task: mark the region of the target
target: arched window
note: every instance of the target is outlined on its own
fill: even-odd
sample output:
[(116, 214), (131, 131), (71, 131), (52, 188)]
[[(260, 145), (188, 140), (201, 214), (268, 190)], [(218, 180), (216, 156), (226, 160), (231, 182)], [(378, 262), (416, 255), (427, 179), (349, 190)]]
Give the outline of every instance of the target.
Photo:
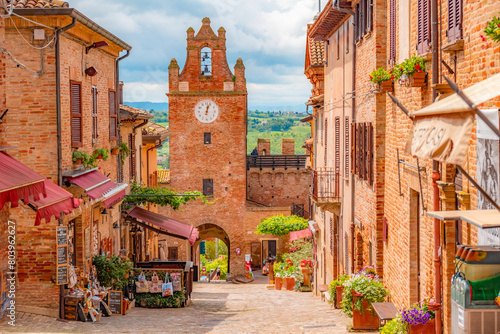
[(204, 47), (201, 51), (200, 60), (201, 58), (201, 75), (204, 76), (208, 76), (212, 75), (212, 60), (211, 49), (207, 47)]

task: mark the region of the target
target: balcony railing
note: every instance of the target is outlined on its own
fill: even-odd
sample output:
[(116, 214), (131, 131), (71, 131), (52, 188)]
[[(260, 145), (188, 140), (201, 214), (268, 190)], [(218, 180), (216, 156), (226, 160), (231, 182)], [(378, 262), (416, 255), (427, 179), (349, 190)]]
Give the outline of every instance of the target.
[(278, 167), (291, 168), (296, 168), (298, 169), (306, 167), (306, 163), (307, 155), (279, 155), (257, 156), (247, 156), (247, 169), (252, 168), (271, 168), (273, 169)]
[(335, 168), (327, 167), (323, 167), (317, 169), (313, 171), (312, 178), (313, 176), (312, 185), (312, 196), (317, 205), (326, 204), (336, 204), (340, 203), (340, 196), (339, 192), (340, 184), (340, 172), (335, 170)]

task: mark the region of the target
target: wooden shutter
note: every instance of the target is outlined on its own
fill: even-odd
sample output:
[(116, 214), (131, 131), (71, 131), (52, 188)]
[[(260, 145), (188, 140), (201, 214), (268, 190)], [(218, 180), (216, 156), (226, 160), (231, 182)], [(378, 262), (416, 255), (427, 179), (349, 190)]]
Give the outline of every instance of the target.
[(98, 120), (97, 109), (98, 111), (97, 104), (97, 88), (96, 86), (92, 86), (92, 138), (97, 140), (98, 136)]
[(344, 174), (346, 178), (349, 174), (349, 153), (350, 149), (349, 134), (350, 127), (349, 126), (349, 117), (345, 117), (345, 132), (344, 151)]
[(430, 0), (418, 0), (418, 12), (417, 18), (418, 22), (417, 27), (418, 27), (417, 38), (417, 52), (421, 54), (423, 53), (427, 53), (429, 49), (430, 41), (430, 32), (431, 28), (430, 15)]
[(356, 123), (351, 123), (351, 132), (352, 136), (351, 141), (351, 172), (352, 174), (356, 174), (356, 165), (357, 151), (356, 153), (357, 147), (357, 141), (356, 143), (357, 137), (357, 132)]
[(213, 196), (213, 179), (203, 179), (203, 195), (209, 197)]
[(355, 43), (357, 43), (359, 41), (360, 37), (360, 6), (358, 3), (356, 6), (354, 18), (354, 31)]
[(340, 173), (340, 118), (338, 115), (335, 119), (335, 171), (337, 178), (337, 180)]
[(330, 218), (329, 224), (330, 234), (330, 254), (333, 255), (334, 243), (334, 231), (333, 218)]
[(130, 180), (132, 180), (136, 178), (136, 152), (135, 139), (135, 135), (133, 134), (129, 134), (129, 147), (131, 151), (129, 156), (130, 158)]
[(109, 119), (110, 125), (109, 134), (110, 140), (116, 140), (117, 138), (117, 118), (116, 97), (116, 93), (114, 90), (110, 90), (109, 93)]
[(366, 0), (361, 0), (360, 3), (360, 39), (363, 35), (364, 36), (366, 28), (366, 8), (367, 8), (366, 4)]
[(356, 168), (357, 174), (361, 179), (362, 177), (362, 172), (363, 152), (362, 145), (363, 141), (362, 124), (358, 122), (357, 127), (357, 133), (356, 137), (357, 139), (357, 143), (356, 147), (357, 151), (356, 155), (357, 157), (357, 164)]
[(366, 10), (366, 22), (365, 33), (367, 33), (371, 31), (372, 30), (373, 20), (373, 0), (365, 0), (367, 9)]
[(389, 65), (394, 65), (396, 61), (396, 0), (390, 0), (390, 9), (389, 36)]
[(367, 179), (370, 185), (373, 184), (373, 126), (371, 122), (367, 124)]
[(70, 81), (70, 93), (71, 115), (71, 147), (77, 148), (82, 146), (82, 114), (81, 91), (81, 83)]
[(329, 119), (325, 118), (324, 125), (324, 134), (325, 138), (324, 145), (324, 165), (325, 167), (327, 166), (328, 144), (328, 120)]
[(451, 42), (458, 40), (462, 38), (462, 0), (448, 0), (448, 41)]
[(367, 160), (367, 147), (366, 142), (367, 136), (366, 123), (362, 123), (361, 125), (362, 149), (362, 160), (361, 164), (362, 172), (362, 179), (365, 180), (367, 179), (367, 170), (366, 166)]

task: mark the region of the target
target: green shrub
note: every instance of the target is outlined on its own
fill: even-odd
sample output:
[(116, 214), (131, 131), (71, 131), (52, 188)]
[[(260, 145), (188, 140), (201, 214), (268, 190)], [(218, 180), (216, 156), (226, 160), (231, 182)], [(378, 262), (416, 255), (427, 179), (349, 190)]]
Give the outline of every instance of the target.
[(277, 236), (281, 236), (289, 234), (292, 231), (297, 231), (302, 230), (307, 228), (308, 226), (307, 220), (301, 217), (293, 215), (289, 216), (284, 216), (280, 214), (262, 220), (260, 224), (257, 227), (256, 234), (269, 234)]
[(98, 280), (101, 286), (106, 287), (110, 287), (116, 290), (122, 290), (128, 283), (128, 278), (124, 278), (128, 275), (132, 266), (132, 262), (128, 261), (123, 263), (119, 256), (112, 256), (108, 259), (103, 255), (99, 255), (93, 257), (93, 264), (96, 268)]

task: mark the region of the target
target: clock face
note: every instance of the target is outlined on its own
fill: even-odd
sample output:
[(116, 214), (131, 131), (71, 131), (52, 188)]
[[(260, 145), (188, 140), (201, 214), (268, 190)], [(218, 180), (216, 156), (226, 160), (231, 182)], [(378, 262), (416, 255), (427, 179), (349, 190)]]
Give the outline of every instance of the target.
[(218, 116), (219, 111), (218, 107), (216, 103), (210, 100), (203, 100), (199, 102), (198, 102), (196, 106), (195, 107), (195, 115), (198, 120), (203, 123), (210, 123), (214, 121)]

